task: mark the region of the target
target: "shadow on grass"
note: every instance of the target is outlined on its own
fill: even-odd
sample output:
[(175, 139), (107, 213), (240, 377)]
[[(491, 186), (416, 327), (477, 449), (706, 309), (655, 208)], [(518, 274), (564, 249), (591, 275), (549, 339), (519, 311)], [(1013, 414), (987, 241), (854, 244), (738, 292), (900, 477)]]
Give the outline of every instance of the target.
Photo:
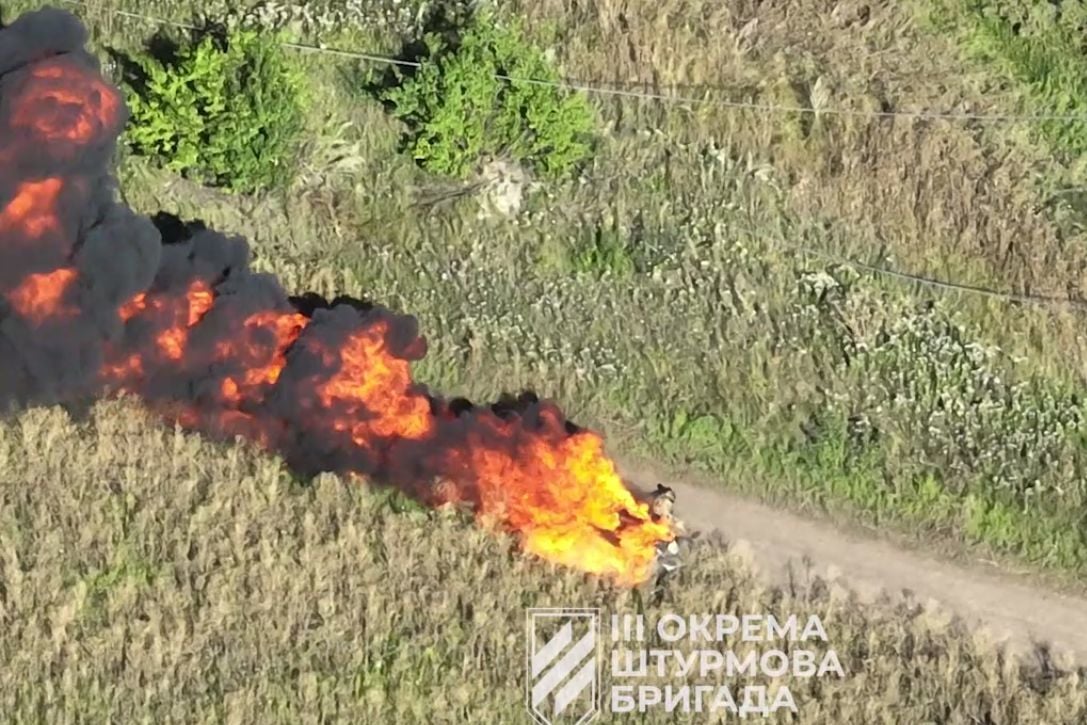
[(418, 37), (407, 39), (402, 43), (399, 51), (391, 57), (392, 61), (383, 71), (377, 71), (368, 63), (353, 66), (340, 72), (341, 78), (347, 87), (378, 100), (389, 111), (394, 105), (383, 98), (386, 92), (398, 87), (415, 74), (419, 65), (430, 58), (432, 43), (427, 43), (427, 38), (439, 37), (444, 53), (455, 52), (459, 48), (463, 29), (469, 25), (474, 16), (473, 9), (450, 2), (443, 2), (430, 7)]

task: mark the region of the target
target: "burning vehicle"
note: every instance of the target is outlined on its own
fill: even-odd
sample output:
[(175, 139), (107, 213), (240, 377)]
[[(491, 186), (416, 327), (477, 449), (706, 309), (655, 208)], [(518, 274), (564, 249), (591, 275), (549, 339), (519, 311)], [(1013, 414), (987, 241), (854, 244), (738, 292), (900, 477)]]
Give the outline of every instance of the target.
[(136, 396), (167, 422), (229, 441), (240, 435), (281, 456), (292, 469), (307, 475), (329, 471), (396, 486), (427, 504), (467, 503), (481, 518), (516, 534), (526, 553), (632, 586), (647, 580), (656, 569), (678, 566), (673, 493), (661, 492), (649, 502), (637, 500), (605, 453), (603, 437), (568, 421), (557, 405), (530, 394), (507, 396), (491, 406), (441, 396), (413, 379), (410, 365), (427, 354), (416, 319), (368, 302), (341, 296), (330, 301), (313, 294), (290, 296), (273, 276), (252, 271), (246, 241), (166, 216), (145, 218), (120, 203), (110, 158), (128, 117), (122, 95), (100, 75), (98, 61), (85, 50), (86, 30), (72, 14), (49, 8), (26, 14), (0, 30), (0, 409), (7, 411), (122, 394)]

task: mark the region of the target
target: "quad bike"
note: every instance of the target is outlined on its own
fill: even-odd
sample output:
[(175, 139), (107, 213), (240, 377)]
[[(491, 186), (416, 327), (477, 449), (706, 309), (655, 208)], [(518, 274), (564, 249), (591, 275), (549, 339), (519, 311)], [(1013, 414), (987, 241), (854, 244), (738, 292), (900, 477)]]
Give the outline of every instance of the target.
[(662, 521), (668, 523), (676, 535), (674, 540), (657, 544), (656, 568), (662, 574), (672, 573), (682, 565), (679, 555), (681, 543), (691, 541), (699, 536), (698, 532), (688, 533), (683, 523), (674, 516), (673, 510), (676, 499), (674, 490), (662, 484), (658, 483), (656, 490), (649, 495), (650, 514), (654, 521)]

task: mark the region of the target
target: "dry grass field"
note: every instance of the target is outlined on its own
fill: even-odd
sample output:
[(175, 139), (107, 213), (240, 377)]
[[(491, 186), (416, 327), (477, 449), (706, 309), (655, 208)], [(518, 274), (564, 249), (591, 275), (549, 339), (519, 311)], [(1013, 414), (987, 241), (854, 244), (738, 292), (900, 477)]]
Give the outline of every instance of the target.
[[(712, 543), (692, 550), (688, 566), (656, 592), (651, 584), (632, 591), (524, 557), (510, 541), (454, 514), (406, 508), (393, 496), (327, 475), (305, 486), (286, 476), (281, 462), (240, 445), (212, 445), (199, 437), (165, 429), (131, 400), (99, 404), (82, 423), (58, 409), (35, 411), (0, 427), (0, 705), (3, 722), (229, 723), (530, 722), (523, 707), (525, 606), (598, 606), (610, 613), (714, 612), (819, 615), (847, 677), (789, 680), (802, 723), (1016, 723), (1023, 725), (1082, 722), (1087, 715), (1084, 676), (999, 657), (983, 639), (913, 603), (858, 605), (846, 592), (801, 575), (791, 590), (769, 591), (752, 575), (745, 560)], [(650, 712), (644, 722), (672, 722), (672, 716)]]
[[(1057, 109), (1031, 88), (1087, 81), (1075, 63), (1024, 75), (1021, 51), (995, 62), (1003, 37), (951, 3), (754, 3), (509, 1), (498, 10), (521, 17), (567, 76), (597, 85), (698, 97), (705, 103), (592, 96), (599, 124), (595, 157), (575, 179), (546, 184), (513, 218), (479, 215), (480, 199), (466, 185), (430, 176), (397, 151), (402, 129), (364, 88), (373, 64), (311, 53), (293, 54), (314, 98), (297, 180), (288, 193), (245, 196), (204, 188), (120, 149), (118, 166), (124, 200), (141, 214), (167, 211), (252, 240), (255, 268), (275, 274), (287, 290), (364, 296), (417, 316), (431, 346), (415, 377), (438, 390), (483, 399), (526, 387), (558, 401), (572, 418), (606, 433), (610, 448), (682, 471), (700, 468), (738, 493), (851, 525), (859, 522), (958, 556), (966, 552), (1044, 570), (1075, 588), (1087, 562), (1087, 454), (1083, 409), (1087, 340), (1076, 308), (1019, 304), (866, 274), (824, 255), (1010, 292), (1082, 297), (1087, 285), (1084, 228), (1074, 200), (1082, 172), (1076, 150), (1038, 124), (871, 115), (875, 112), (1009, 113)], [(629, 591), (521, 556), (515, 542), (452, 513), (421, 510), (401, 498), (328, 475), (302, 484), (274, 456), (169, 430), (129, 400), (99, 403), (84, 420), (56, 408), (30, 410), (0, 424), (0, 717), (13, 722), (522, 722), (524, 607), (597, 605), (607, 611), (815, 612), (823, 616), (848, 677), (792, 683), (804, 723), (1073, 723), (1087, 721), (1087, 687), (1067, 663), (1015, 661), (913, 602), (862, 603), (813, 579), (783, 591), (768, 590), (723, 544), (699, 545), (665, 589)], [(431, 2), (324, 1), (261, 7), (261, 16), (304, 41), (390, 54), (415, 35)], [(234, 3), (106, 0), (68, 7), (87, 21), (95, 52), (141, 47), (158, 26), (117, 10), (188, 23), (194, 10), (226, 18)], [(3, 8), (3, 20), (37, 5), (19, 0)], [(768, 110), (765, 106), (814, 107), (816, 115)]]

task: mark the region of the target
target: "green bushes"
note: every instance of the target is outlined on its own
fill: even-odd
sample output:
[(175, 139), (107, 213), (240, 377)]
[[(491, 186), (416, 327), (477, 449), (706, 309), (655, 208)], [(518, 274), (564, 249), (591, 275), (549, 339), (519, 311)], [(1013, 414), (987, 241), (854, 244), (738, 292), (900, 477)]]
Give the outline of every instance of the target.
[[(245, 193), (282, 186), (290, 180), (298, 140), (304, 124), (303, 77), (286, 59), (275, 35), (245, 29), (219, 33), (201, 33), (167, 52), (146, 52), (124, 59), (123, 81), (132, 115), (127, 140), (134, 151), (197, 181)], [(503, 157), (553, 179), (569, 172), (589, 155), (593, 113), (585, 98), (550, 85), (560, 78), (545, 54), (528, 43), (517, 26), (501, 24), (490, 13), (481, 13), (463, 25), (455, 42), (437, 34), (426, 35), (421, 66), (409, 75), (398, 75), (377, 94), (409, 128), (404, 147), (427, 170), (444, 175), (465, 176), (486, 159)]]
[(424, 168), (437, 173), (464, 177), (481, 158), (503, 156), (532, 167), (543, 176), (556, 177), (567, 173), (590, 154), (588, 137), (594, 121), (591, 109), (585, 98), (547, 84), (560, 80), (557, 72), (544, 53), (528, 44), (517, 26), (500, 24), (489, 14), (483, 13), (471, 20), (454, 46), (435, 33), (425, 37), (426, 52), (418, 69), (399, 78), (399, 83), (380, 92), (381, 98), (391, 104), (394, 114), (408, 125), (407, 150)]
[(221, 39), (209, 34), (177, 48), (166, 61), (146, 52), (132, 58), (124, 83), (132, 116), (127, 137), (135, 152), (155, 158), (165, 167), (207, 183), (243, 193), (283, 185), (290, 179), (296, 145), (304, 122), (301, 74), (288, 63), (274, 37), (248, 30), (236, 30)]

